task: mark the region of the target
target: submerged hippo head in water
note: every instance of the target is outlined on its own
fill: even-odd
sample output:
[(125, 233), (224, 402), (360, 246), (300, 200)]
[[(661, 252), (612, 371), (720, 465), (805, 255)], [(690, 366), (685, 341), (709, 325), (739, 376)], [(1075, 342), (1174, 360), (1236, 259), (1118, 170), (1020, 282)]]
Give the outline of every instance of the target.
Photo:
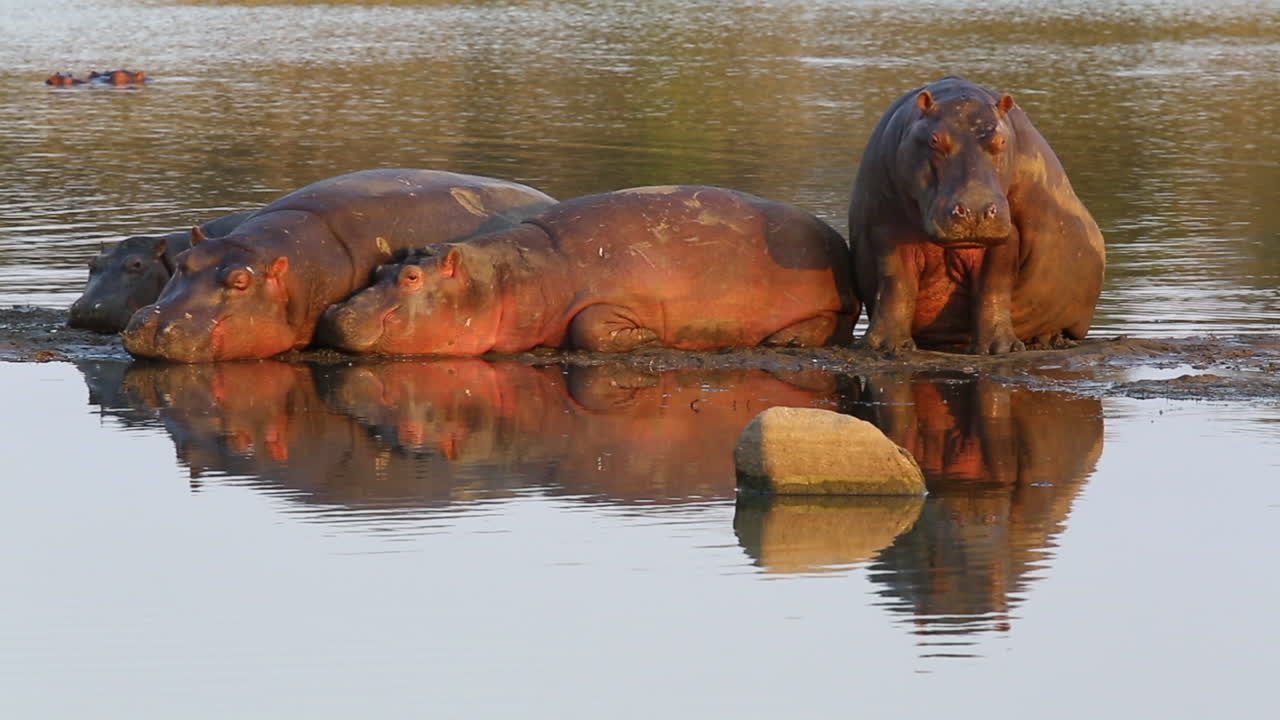
[(193, 247), (177, 257), (175, 274), (155, 303), (136, 312), (123, 334), (125, 348), (136, 356), (188, 362), (267, 357), (309, 344), (322, 310), (367, 284), (372, 269), (409, 249), (464, 237), (479, 231), (510, 226), (552, 204), (554, 200), (533, 188), (501, 180), (438, 171), (401, 169), (364, 171), (325, 180), (291, 193), (263, 208), (229, 234), (205, 241), (195, 232)]
[[(106, 333), (115, 333), (124, 329), (135, 311), (154, 302), (173, 273), (175, 256), (190, 246), (190, 230), (157, 236), (133, 236), (102, 250), (89, 264), (89, 277), (83, 293), (70, 308), (68, 326)], [(250, 213), (240, 212), (215, 219), (201, 226), (201, 232), (210, 235), (223, 235), (238, 226)]]

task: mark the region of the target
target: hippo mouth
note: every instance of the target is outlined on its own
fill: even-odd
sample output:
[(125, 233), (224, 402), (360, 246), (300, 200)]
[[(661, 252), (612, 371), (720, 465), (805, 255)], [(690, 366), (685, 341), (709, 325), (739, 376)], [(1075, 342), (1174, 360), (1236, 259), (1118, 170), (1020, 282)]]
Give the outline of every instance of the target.
[(946, 249), (983, 249), (1001, 246), (1008, 241), (1008, 237), (981, 238), (977, 237), (964, 237), (951, 239), (928, 235), (929, 241)]

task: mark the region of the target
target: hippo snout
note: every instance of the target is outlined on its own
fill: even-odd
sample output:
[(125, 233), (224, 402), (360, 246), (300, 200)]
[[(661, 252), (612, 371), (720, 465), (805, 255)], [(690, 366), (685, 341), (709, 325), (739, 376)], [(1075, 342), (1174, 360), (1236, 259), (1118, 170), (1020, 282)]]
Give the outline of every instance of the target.
[(368, 317), (345, 304), (331, 306), (325, 310), (317, 328), (316, 338), (319, 343), (341, 350), (358, 353), (369, 352), (382, 335), (382, 325), (380, 321)]
[(212, 333), (210, 329), (199, 331), (188, 318), (166, 319), (158, 306), (153, 305), (142, 308), (135, 313), (121, 335), (125, 349), (134, 356), (146, 358), (158, 358), (180, 362), (207, 362), (215, 359), (212, 344)]
[(987, 247), (1003, 244), (1012, 232), (1012, 221), (1008, 203), (1004, 196), (969, 199), (944, 199), (937, 202), (926, 223), (926, 230), (933, 241), (943, 246), (978, 246)]
[(98, 301), (85, 297), (81, 297), (72, 304), (69, 310), (67, 323), (70, 327), (102, 333), (117, 333), (126, 327), (132, 313), (127, 309), (108, 302)]

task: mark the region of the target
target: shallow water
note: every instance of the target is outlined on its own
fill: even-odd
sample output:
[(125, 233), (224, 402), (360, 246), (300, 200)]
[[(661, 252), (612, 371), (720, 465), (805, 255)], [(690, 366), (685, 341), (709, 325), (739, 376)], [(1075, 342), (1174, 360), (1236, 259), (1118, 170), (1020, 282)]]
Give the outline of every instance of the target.
[[(245, 717), (385, 715), (688, 716), (867, 715), (1265, 717), (1280, 591), (1269, 552), (1280, 539), (1280, 412), (1273, 405), (1106, 399), (1042, 390), (966, 373), (840, 376), (742, 371), (643, 373), (474, 361), (337, 364), (235, 363), (195, 368), (88, 361), (0, 365), (1, 483), (0, 710), (6, 717)], [(1280, 98), (1280, 4), (1163, 2), (594, 2), (182, 3), (112, 0), (0, 1), (0, 302), (66, 307), (77, 295), (99, 241), (177, 227), (259, 204), (316, 179), (373, 166), (435, 167), (516, 179), (562, 197), (643, 184), (693, 182), (734, 187), (808, 207), (844, 231), (847, 195), (865, 138), (887, 104), (903, 91), (953, 71), (1013, 93), (1055, 148), (1107, 237), (1110, 264), (1095, 334), (1274, 333), (1280, 318)], [(738, 502), (728, 449), (751, 416), (773, 403), (828, 408), (870, 419), (914, 453), (930, 477), (924, 502)], [(155, 80), (143, 89), (45, 88), (49, 73), (142, 68)]]
[[(800, 373), (783, 378), (760, 371), (680, 371), (660, 374), (468, 361), (314, 365), (273, 362), (163, 367), (110, 361), (0, 366), (8, 432), (0, 552), (12, 590), (0, 598), (0, 681), (7, 706), (21, 716), (240, 716), (396, 714), (409, 707), (450, 715), (598, 716), (832, 714), (852, 707), (876, 715), (910, 706), (964, 717), (1077, 716), (1093, 712), (1192, 717), (1253, 715), (1266, 706), (1280, 584), (1265, 554), (1279, 539), (1280, 410), (1269, 408), (1089, 398), (956, 374), (849, 378)], [(735, 501), (730, 450), (740, 428), (760, 409), (778, 403), (836, 409), (872, 420), (918, 457), (933, 490), (927, 499)]]

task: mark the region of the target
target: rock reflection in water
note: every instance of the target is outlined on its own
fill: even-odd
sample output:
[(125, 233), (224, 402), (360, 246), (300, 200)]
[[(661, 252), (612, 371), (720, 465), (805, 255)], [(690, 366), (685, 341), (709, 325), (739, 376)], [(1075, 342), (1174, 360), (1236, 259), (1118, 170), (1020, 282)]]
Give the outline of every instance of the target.
[(1062, 532), (1072, 504), (1101, 455), (1103, 443), (1103, 412), (1098, 399), (1004, 385), (984, 378), (918, 375), (914, 377), (870, 377), (865, 384), (865, 401), (854, 412), (875, 423), (897, 442), (913, 452), (924, 471), (930, 491), (917, 524), (881, 553), (871, 570), (891, 608), (911, 614), (922, 644), (936, 655), (967, 655), (959, 635), (1008, 630), (1012, 611), (1050, 556), (1055, 537)]

